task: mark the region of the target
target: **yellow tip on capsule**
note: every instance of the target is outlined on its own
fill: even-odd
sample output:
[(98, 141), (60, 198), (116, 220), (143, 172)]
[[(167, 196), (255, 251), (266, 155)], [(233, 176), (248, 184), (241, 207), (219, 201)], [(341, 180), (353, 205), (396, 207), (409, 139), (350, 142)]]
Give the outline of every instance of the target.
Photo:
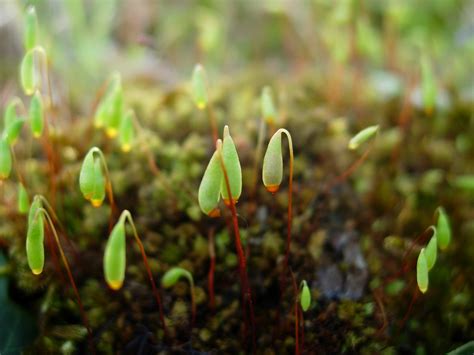
[(40, 138), (41, 137), (41, 133), (35, 132), (33, 134), (34, 138)]
[(92, 199), (91, 202), (91, 204), (95, 207), (100, 207), (102, 204), (103, 200)]
[(43, 269), (42, 268), (40, 269), (32, 269), (32, 272), (34, 275), (38, 275), (42, 273)]
[(279, 186), (281, 185), (267, 185), (266, 187), (267, 191), (268, 191), (273, 194), (274, 194), (279, 190)]
[(122, 287), (123, 283), (122, 281), (109, 281), (108, 284), (111, 289), (116, 291), (117, 290), (118, 290)]
[(131, 145), (129, 144), (123, 144), (121, 148), (124, 153), (128, 153), (131, 149)]
[(197, 102), (196, 104), (198, 109), (203, 110), (206, 108), (206, 103), (202, 101), (201, 102)]
[(116, 137), (118, 133), (117, 129), (113, 128), (107, 128), (106, 131), (107, 136), (110, 138), (114, 138)]

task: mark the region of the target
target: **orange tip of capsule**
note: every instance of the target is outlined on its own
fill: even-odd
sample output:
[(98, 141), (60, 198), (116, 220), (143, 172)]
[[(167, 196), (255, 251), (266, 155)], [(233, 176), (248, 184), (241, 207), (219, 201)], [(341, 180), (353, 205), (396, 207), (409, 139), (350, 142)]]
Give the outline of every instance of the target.
[(108, 281), (108, 284), (111, 289), (117, 291), (115, 290), (119, 290), (122, 286), (123, 285), (123, 281)]
[(221, 214), (219, 209), (217, 208), (215, 208), (209, 212), (208, 215), (208, 216), (212, 218), (216, 218), (220, 216)]
[(113, 138), (117, 136), (118, 132), (117, 129), (113, 128), (107, 128), (106, 131), (106, 133), (109, 138)]
[(123, 144), (121, 148), (124, 153), (128, 153), (131, 149), (131, 145), (129, 144)]
[(206, 108), (206, 103), (201, 101), (202, 102), (197, 102), (196, 104), (198, 109), (203, 110)]
[[(226, 206), (230, 206), (230, 199), (223, 199), (224, 202)], [(238, 203), (238, 199), (233, 199), (232, 198), (233, 202), (234, 205)]]
[(274, 194), (279, 190), (279, 186), (281, 185), (267, 185), (266, 188), (270, 193)]
[(41, 274), (43, 269), (41, 268), (39, 269), (32, 269), (32, 273), (35, 275), (37, 275)]
[(103, 200), (91, 199), (91, 204), (95, 207), (100, 207), (102, 204)]

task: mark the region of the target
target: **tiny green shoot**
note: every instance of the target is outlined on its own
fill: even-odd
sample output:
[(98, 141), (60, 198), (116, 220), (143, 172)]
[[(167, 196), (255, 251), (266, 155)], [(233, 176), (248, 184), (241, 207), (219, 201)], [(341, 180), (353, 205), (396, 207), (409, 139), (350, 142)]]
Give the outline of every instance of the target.
[(437, 91), (431, 63), (430, 59), (426, 56), (422, 56), (421, 63), (422, 96), (423, 104), (426, 114), (430, 115), (435, 107)]
[(34, 138), (39, 138), (42, 134), (44, 128), (44, 124), (43, 101), (40, 93), (37, 89), (30, 103), (29, 116), (30, 124)]
[(438, 246), (437, 237), (437, 232), (436, 227), (432, 226), (428, 227), (433, 231), (433, 234), (425, 249), (425, 255), (427, 263), (428, 270), (431, 270), (434, 266), (436, 262), (437, 256), (437, 250)]
[(206, 76), (204, 68), (201, 64), (197, 64), (193, 70), (192, 79), (192, 94), (194, 101), (196, 105), (199, 110), (203, 110), (207, 107), (208, 103), (208, 98), (206, 86)]
[(303, 311), (305, 312), (309, 309), (311, 302), (311, 293), (306, 281), (304, 280), (303, 280), (300, 285), (300, 304)]
[(190, 287), (192, 310), (192, 320), (191, 324), (194, 324), (196, 313), (195, 295), (194, 282), (192, 274), (187, 270), (183, 268), (179, 267), (173, 267), (167, 271), (163, 276), (161, 280), (161, 283), (164, 288), (169, 288), (174, 286), (181, 278), (185, 278), (189, 283)]
[(4, 180), (7, 179), (10, 175), (12, 168), (12, 154), (6, 137), (0, 137), (0, 180)]
[(274, 103), (271, 89), (269, 86), (265, 86), (262, 90), (261, 97), (261, 110), (263, 118), (267, 124), (272, 125), (273, 125), (276, 118), (277, 114)]
[(36, 12), (34, 6), (29, 6), (26, 11), (25, 17), (24, 28), (24, 47), (26, 51), (27, 51), (35, 47), (37, 43), (38, 27), (38, 22)]
[(124, 116), (121, 122), (119, 132), (119, 140), (122, 151), (126, 153), (130, 151), (132, 147), (135, 135), (134, 122), (134, 114), (132, 110), (128, 110)]

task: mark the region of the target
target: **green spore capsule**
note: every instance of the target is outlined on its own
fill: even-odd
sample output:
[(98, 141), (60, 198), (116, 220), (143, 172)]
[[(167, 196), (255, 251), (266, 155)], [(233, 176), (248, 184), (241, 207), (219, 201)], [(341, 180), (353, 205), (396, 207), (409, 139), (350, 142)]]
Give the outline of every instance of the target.
[(378, 124), (373, 126), (370, 126), (364, 129), (359, 132), (352, 138), (351, 139), (348, 144), (348, 149), (353, 150), (357, 149), (360, 145), (364, 143), (373, 137), (374, 137), (377, 132), (379, 128)]
[(12, 168), (12, 154), (7, 140), (5, 137), (1, 137), (0, 140), (0, 180), (4, 180), (8, 178), (11, 172)]
[(438, 245), (441, 250), (445, 250), (449, 245), (451, 241), (451, 229), (449, 219), (443, 207), (439, 207), (437, 210), (438, 214), (437, 227), (436, 226), (437, 232), (437, 237)]
[(31, 203), (28, 219), (28, 225), (26, 243), (26, 249), (28, 264), (33, 274), (37, 275), (42, 273), (44, 265), (44, 223), (41, 210), (42, 206), (40, 199), (35, 198), (32, 204)]
[(94, 120), (94, 124), (96, 128), (100, 128), (104, 126), (108, 120), (109, 115), (113, 112), (113, 108), (111, 107), (113, 104), (113, 93), (120, 87), (121, 83), (121, 78), (119, 73), (114, 73), (109, 80), (106, 91), (102, 99), (99, 103), (95, 115)]
[(28, 194), (23, 184), (19, 182), (18, 187), (18, 210), (20, 214), (24, 214), (28, 213), (29, 207), (30, 207)]
[(35, 62), (35, 50), (33, 49), (27, 52), (23, 58), (21, 63), (20, 70), (20, 79), (23, 90), (27, 96), (33, 95), (34, 91), (39, 88), (40, 82), (39, 74), (37, 72)]
[(9, 102), (6, 107), (4, 114), (4, 127), (5, 129), (19, 118), (17, 114), (17, 107), (19, 106), (23, 106), (22, 101), (17, 97), (13, 97)]
[(123, 284), (125, 276), (126, 260), (125, 226), (124, 224), (125, 220), (121, 217), (112, 230), (106, 245), (103, 263), (105, 279), (110, 288), (114, 290), (117, 290), (121, 288)]
[(161, 280), (161, 283), (164, 288), (169, 288), (173, 286), (178, 282), (180, 278), (186, 278), (191, 285), (195, 284), (194, 283), (192, 275), (189, 271), (180, 267), (173, 267), (167, 271), (163, 276)]
[(44, 122), (43, 103), (41, 95), (38, 90), (36, 91), (30, 102), (29, 118), (32, 131), (34, 137), (39, 138), (42, 134), (44, 126)]
[(25, 121), (24, 119), (18, 118), (6, 127), (4, 132), (3, 134), (7, 141), (10, 146), (13, 146), (16, 142), (21, 132), (21, 130)]
[(107, 108), (106, 106), (107, 111), (105, 119), (105, 123), (106, 133), (109, 138), (113, 138), (117, 136), (121, 124), (123, 113), (123, 93), (121, 85), (118, 85), (113, 91), (110, 98), (108, 99)]
[(94, 207), (100, 207), (102, 204), (105, 197), (105, 178), (103, 173), (100, 159), (96, 158), (94, 161), (93, 176), (93, 185), (92, 194), (90, 200)]
[(220, 164), (219, 151), (220, 147), (222, 144), (221, 140), (217, 140), (217, 147), (218, 147), (212, 156), (204, 173), (198, 192), (198, 200), (200, 208), (203, 212), (211, 217), (218, 217), (220, 213), (218, 206), (220, 198), (221, 185), (223, 178), (223, 172)]
[(24, 42), (24, 46), (26, 51), (27, 51), (35, 47), (37, 43), (38, 23), (36, 12), (34, 6), (29, 6), (26, 11), (25, 18)]
[(261, 107), (262, 115), (265, 121), (269, 124), (273, 124), (277, 115), (275, 107), (273, 100), (273, 96), (271, 91), (271, 87), (265, 86), (262, 91), (261, 96)]
[(208, 99), (206, 85), (206, 77), (204, 69), (202, 65), (197, 64), (194, 69), (192, 77), (192, 93), (194, 101), (199, 110), (204, 110), (208, 104)]
[[(222, 153), (222, 157), (227, 173), (232, 197), (233, 203), (237, 203), (242, 191), (242, 175), (240, 162), (236, 148), (232, 138), (230, 135), (228, 126), (226, 125), (224, 128), (223, 136)], [(230, 201), (225, 180), (226, 179), (222, 179), (221, 184), (221, 193), (225, 204), (230, 206)]]
[(133, 120), (134, 115), (133, 111), (129, 110), (126, 114), (122, 120), (120, 127), (119, 135), (119, 139), (122, 151), (126, 153), (130, 151), (132, 146), (135, 134)]
[(311, 293), (309, 288), (305, 280), (303, 280), (301, 286), (300, 300), (300, 304), (302, 308), (302, 310), (306, 312), (309, 308), (311, 303)]
[(431, 114), (435, 106), (436, 100), (437, 91), (436, 89), (436, 85), (433, 73), (431, 63), (427, 56), (423, 56), (421, 60), (422, 89), (422, 97), (424, 109), (427, 114)]
[(427, 260), (425, 254), (425, 250), (426, 249), (422, 248), (418, 257), (417, 264), (417, 282), (419, 289), (423, 294), (427, 291), (429, 283), (428, 268)]
[(436, 227), (432, 226), (429, 228), (433, 230), (433, 235), (430, 240), (426, 247), (425, 251), (425, 255), (427, 263), (428, 270), (431, 270), (434, 266), (436, 262), (437, 256), (437, 249), (438, 247)]
[(269, 142), (263, 161), (262, 176), (263, 182), (265, 186), (269, 192), (273, 193), (277, 192), (279, 188), (282, 181), (283, 175), (282, 141), (281, 140), (282, 135), (280, 131), (277, 131), (272, 137)]
[(92, 196), (94, 188), (94, 153), (92, 148), (86, 155), (84, 159), (81, 167), (79, 179), (79, 183), (80, 189), (83, 195), (86, 200), (90, 200)]

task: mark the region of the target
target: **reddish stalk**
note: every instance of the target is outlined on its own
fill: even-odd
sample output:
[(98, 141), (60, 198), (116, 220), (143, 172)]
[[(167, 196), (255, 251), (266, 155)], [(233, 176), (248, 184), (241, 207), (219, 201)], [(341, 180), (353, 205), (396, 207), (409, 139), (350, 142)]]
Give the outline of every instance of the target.
[[(227, 205), (231, 212), (232, 216), (232, 221), (234, 233), (235, 246), (237, 251), (239, 262), (239, 270), (241, 281), (241, 287), (243, 302), (243, 311), (245, 316), (245, 303), (247, 304), (250, 318), (251, 332), (254, 353), (256, 348), (255, 325), (255, 321), (251, 291), (248, 280), (246, 265), (246, 261), (241, 242), (240, 232), (238, 224), (237, 211), (236, 212), (235, 202), (232, 196), (228, 174), (221, 154), (222, 142), (218, 140), (217, 146), (220, 162), (224, 177), (225, 184), (230, 203)], [(247, 324), (245, 322), (245, 328), (247, 328)], [(248, 334), (248, 328), (246, 332)]]
[(70, 282), (74, 292), (79, 308), (81, 316), (83, 323), (86, 328), (88, 333), (88, 337), (89, 345), (91, 352), (95, 354), (95, 349), (93, 345), (93, 341), (92, 334), (88, 319), (86, 314), (84, 310), (83, 304), (80, 296), (73, 276), (68, 262), (61, 244), (53, 222), (46, 209), (40, 207), (37, 211), (42, 213), (45, 217), (47, 221), (49, 228), (53, 233), (55, 241), (59, 251)]
[(206, 109), (207, 115), (209, 119), (212, 131), (213, 138), (213, 142), (216, 142), (218, 139), (218, 135), (216, 119), (215, 114), (210, 102), (206, 105)]
[(212, 312), (216, 311), (215, 310), (215, 303), (214, 284), (215, 262), (215, 258), (214, 235), (214, 228), (212, 228), (209, 233), (208, 246), (209, 250), (210, 264), (208, 275), (208, 280), (209, 302), (209, 306)]
[(159, 313), (160, 321), (162, 324), (164, 331), (165, 337), (169, 339), (169, 333), (165, 321), (162, 303), (161, 298), (158, 291), (151, 271), (143, 244), (138, 234), (130, 212), (126, 209), (123, 213), (124, 218), (128, 219), (129, 222), (132, 228), (132, 231), (137, 244), (138, 244), (140, 251), (147, 273), (152, 289), (152, 291), (159, 309)]
[(262, 155), (263, 147), (265, 136), (265, 122), (264, 118), (261, 118), (259, 127), (257, 145), (255, 153), (254, 164), (254, 174), (252, 188), (250, 195), (251, 199), (255, 197), (257, 189), (258, 180), (259, 172), (259, 167)]

